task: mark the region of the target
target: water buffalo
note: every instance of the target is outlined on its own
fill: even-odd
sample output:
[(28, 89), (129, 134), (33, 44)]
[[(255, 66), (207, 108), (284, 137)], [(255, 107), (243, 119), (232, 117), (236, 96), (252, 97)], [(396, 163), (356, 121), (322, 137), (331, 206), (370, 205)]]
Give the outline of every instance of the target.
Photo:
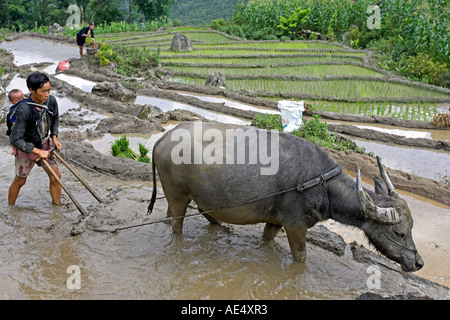
[(197, 204), (199, 209), (210, 222), (223, 222), (237, 224), (247, 224), (266, 223), (263, 236), (267, 240), (272, 240), (283, 226), (285, 230), (294, 260), (304, 262), (306, 258), (306, 230), (318, 222), (330, 219), (362, 229), (375, 248), (389, 258), (399, 263), (404, 271), (417, 271), (423, 266), (423, 262), (415, 247), (411, 232), (413, 224), (411, 213), (405, 201), (399, 197), (383, 167), (379, 161), (381, 179), (375, 178), (375, 193), (362, 188), (359, 169), (356, 184), (351, 177), (342, 172), (341, 167), (324, 151), (314, 144), (290, 134), (241, 126), (212, 123), (195, 123), (181, 123), (157, 141), (153, 150), (153, 192), (148, 212), (152, 211), (156, 198), (156, 167), (168, 204), (167, 214), (175, 234), (181, 234), (186, 208), (192, 199)]

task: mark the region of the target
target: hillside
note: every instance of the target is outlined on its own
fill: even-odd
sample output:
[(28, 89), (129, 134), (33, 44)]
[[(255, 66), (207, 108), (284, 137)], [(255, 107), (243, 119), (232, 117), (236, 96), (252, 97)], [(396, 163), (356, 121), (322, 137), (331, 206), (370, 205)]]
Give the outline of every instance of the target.
[(238, 0), (178, 0), (173, 9), (171, 18), (179, 20), (182, 25), (194, 25), (209, 24), (212, 20), (220, 18), (225, 18), (223, 19), (231, 18), (233, 14), (233, 9)]

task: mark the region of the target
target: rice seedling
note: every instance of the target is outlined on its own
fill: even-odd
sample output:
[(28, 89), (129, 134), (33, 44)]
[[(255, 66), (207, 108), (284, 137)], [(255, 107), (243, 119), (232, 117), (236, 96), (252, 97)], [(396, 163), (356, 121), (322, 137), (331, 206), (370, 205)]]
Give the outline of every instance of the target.
[(116, 157), (126, 158), (135, 160), (146, 163), (151, 163), (151, 159), (148, 156), (149, 150), (143, 144), (139, 143), (139, 155), (134, 152), (130, 147), (130, 142), (125, 134), (121, 138), (114, 140), (111, 144), (111, 154)]
[(111, 147), (111, 154), (116, 157), (127, 158), (136, 160), (138, 157), (129, 146), (131, 144), (130, 143), (126, 135), (125, 135), (120, 138), (113, 141)]

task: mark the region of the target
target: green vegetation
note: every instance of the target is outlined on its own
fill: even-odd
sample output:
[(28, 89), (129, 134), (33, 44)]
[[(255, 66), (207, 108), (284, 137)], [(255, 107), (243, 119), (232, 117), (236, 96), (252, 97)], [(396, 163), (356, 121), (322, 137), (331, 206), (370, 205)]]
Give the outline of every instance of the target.
[[(316, 144), (325, 147), (339, 150), (352, 151), (361, 153), (365, 153), (364, 148), (360, 148), (354, 143), (352, 141), (330, 133), (328, 130), (328, 126), (326, 122), (322, 122), (319, 120), (319, 116), (315, 115), (312, 120), (304, 120), (304, 125), (299, 129), (292, 132), (293, 135), (303, 138)], [(262, 129), (283, 131), (281, 116), (268, 114), (264, 114), (262, 115), (255, 115), (251, 125)]]
[(111, 154), (116, 157), (126, 158), (136, 160), (140, 162), (151, 163), (151, 159), (147, 155), (149, 151), (145, 146), (139, 143), (139, 157), (129, 146), (130, 143), (126, 135), (125, 135), (120, 138), (115, 140), (114, 141), (111, 146)]
[[(123, 21), (119, 22), (108, 22), (104, 21), (102, 24), (97, 24), (95, 29), (96, 39), (102, 39), (101, 35), (105, 34), (118, 33), (129, 33), (131, 36), (139, 32), (150, 32), (155, 31), (161, 28), (171, 27), (172, 25), (171, 21), (166, 17), (162, 17), (143, 23), (139, 23), (135, 22), (131, 24)], [(66, 29), (63, 35), (71, 36), (75, 36), (79, 29)], [(42, 30), (37, 30), (37, 32), (45, 33), (45, 28), (41, 31)]]
[[(65, 0), (47, 0), (43, 1), (31, 0), (9, 0), (7, 1), (0, 1), (0, 26), (19, 32), (27, 30), (33, 30), (42, 32), (55, 22), (63, 26), (65, 25), (69, 15), (66, 11), (69, 5), (76, 5), (80, 7), (82, 24), (87, 24), (92, 21), (94, 21), (103, 26), (108, 25), (107, 32), (114, 32), (118, 26), (125, 26), (120, 21), (127, 20), (130, 27), (127, 31), (137, 30), (136, 28), (148, 30), (149, 27), (153, 28), (155, 24), (158, 24), (158, 20), (166, 20), (170, 13), (175, 0), (107, 0), (79, 0), (75, 1)], [(109, 25), (114, 22), (119, 24), (112, 24), (112, 28)]]
[(299, 37), (299, 33), (302, 31), (302, 27), (305, 23), (308, 16), (311, 10), (309, 9), (302, 10), (299, 6), (287, 19), (283, 16), (280, 17), (280, 24), (276, 26), (280, 31), (279, 36), (283, 37), (284, 36), (288, 36), (293, 40)]
[[(412, 83), (408, 81), (394, 78), (387, 71), (374, 66), (368, 51), (351, 49), (334, 42), (298, 40), (294, 41), (249, 41), (232, 38), (222, 33), (198, 27), (180, 27), (154, 32), (127, 32), (103, 34), (98, 37), (108, 45), (100, 50), (99, 56), (116, 63), (115, 70), (125, 75), (150, 77), (149, 66), (162, 65), (155, 71), (168, 80), (200, 85), (204, 85), (208, 76), (214, 72), (223, 72), (227, 80), (227, 89), (236, 92), (274, 100), (286, 99), (307, 100), (315, 110), (367, 115), (389, 116), (403, 119), (431, 121), (437, 111), (436, 104), (450, 99), (450, 93), (443, 89)], [(179, 32), (194, 41), (194, 50), (190, 52), (173, 52), (169, 49), (173, 35)], [(413, 62), (417, 73), (425, 68), (429, 74), (433, 70), (435, 76), (443, 75), (442, 65), (431, 65), (422, 59)]]
[(178, 0), (176, 5), (174, 5), (171, 17), (174, 21), (179, 21), (180, 24), (185, 25), (202, 25), (209, 24), (212, 20), (222, 18), (227, 19), (233, 17), (233, 10), (238, 0)]
[(98, 53), (92, 58), (87, 59), (93, 59), (94, 62), (102, 66), (108, 65), (113, 61), (116, 65), (115, 71), (120, 74), (130, 76), (149, 76), (153, 68), (159, 64), (159, 51), (155, 52), (148, 50), (146, 47), (140, 48), (125, 46), (116, 46), (112, 47), (107, 44), (103, 44)]
[(4, 28), (0, 28), (0, 42), (4, 40), (8, 35), (8, 34), (10, 31), (8, 29)]
[[(211, 27), (245, 39), (261, 40), (284, 39), (301, 39), (308, 36), (303, 33), (299, 32), (299, 28), (319, 33), (331, 40), (341, 40), (344, 35), (345, 43), (355, 48), (375, 50), (378, 62), (383, 68), (435, 85), (448, 87), (450, 82), (450, 34), (449, 30), (450, 12), (450, 6), (448, 0), (429, 0), (425, 1), (417, 0), (401, 0), (383, 1), (381, 8), (381, 19), (379, 28), (369, 28), (367, 22), (373, 13), (369, 9), (375, 2), (371, 0), (361, 0), (357, 1), (337, 0), (330, 1), (326, 0), (258, 0), (249, 2), (239, 1), (232, 19), (218, 19), (212, 22)], [(421, 56), (430, 63), (430, 67), (422, 68), (419, 74), (415, 68), (413, 59)], [(295, 17), (300, 12), (307, 13), (303, 10), (309, 10), (308, 15)], [(440, 69), (441, 77), (436, 77), (436, 69)], [(281, 26), (282, 30), (287, 32), (277, 33)]]

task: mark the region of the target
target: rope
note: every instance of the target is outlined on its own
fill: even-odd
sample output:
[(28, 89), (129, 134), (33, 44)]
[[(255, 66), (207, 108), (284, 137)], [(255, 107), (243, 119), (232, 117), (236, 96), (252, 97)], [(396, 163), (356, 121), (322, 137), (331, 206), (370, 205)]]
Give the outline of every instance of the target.
[(392, 238), (387, 234), (385, 232), (376, 222), (374, 222), (376, 226), (387, 239), (398, 245), (403, 248), (408, 250), (416, 254), (417, 252), (417, 250), (416, 249), (412, 249), (406, 246)]
[(242, 203), (218, 209), (208, 210), (210, 211), (199, 212), (194, 214), (176, 217), (172, 217), (150, 222), (122, 227), (116, 228), (111, 230), (91, 228), (86, 228), (89, 230), (99, 232), (104, 232), (115, 233), (119, 231), (124, 230), (146, 226), (155, 224), (162, 223), (170, 222), (177, 219), (194, 217), (195, 216), (213, 213), (217, 212), (231, 209), (251, 203), (255, 202), (274, 196), (289, 192), (297, 189), (297, 186), (281, 191), (277, 192)]
[[(69, 157), (65, 154), (63, 150), (62, 149), (59, 153), (63, 155), (65, 159), (71, 162), (72, 162), (80, 167), (81, 167), (86, 170), (96, 173), (100, 175), (103, 175), (103, 173), (94, 169), (91, 168)], [(150, 190), (144, 187), (137, 187), (131, 184), (128, 184), (124, 182), (121, 184), (129, 187), (133, 187), (134, 189), (138, 189), (143, 190), (150, 191)]]

